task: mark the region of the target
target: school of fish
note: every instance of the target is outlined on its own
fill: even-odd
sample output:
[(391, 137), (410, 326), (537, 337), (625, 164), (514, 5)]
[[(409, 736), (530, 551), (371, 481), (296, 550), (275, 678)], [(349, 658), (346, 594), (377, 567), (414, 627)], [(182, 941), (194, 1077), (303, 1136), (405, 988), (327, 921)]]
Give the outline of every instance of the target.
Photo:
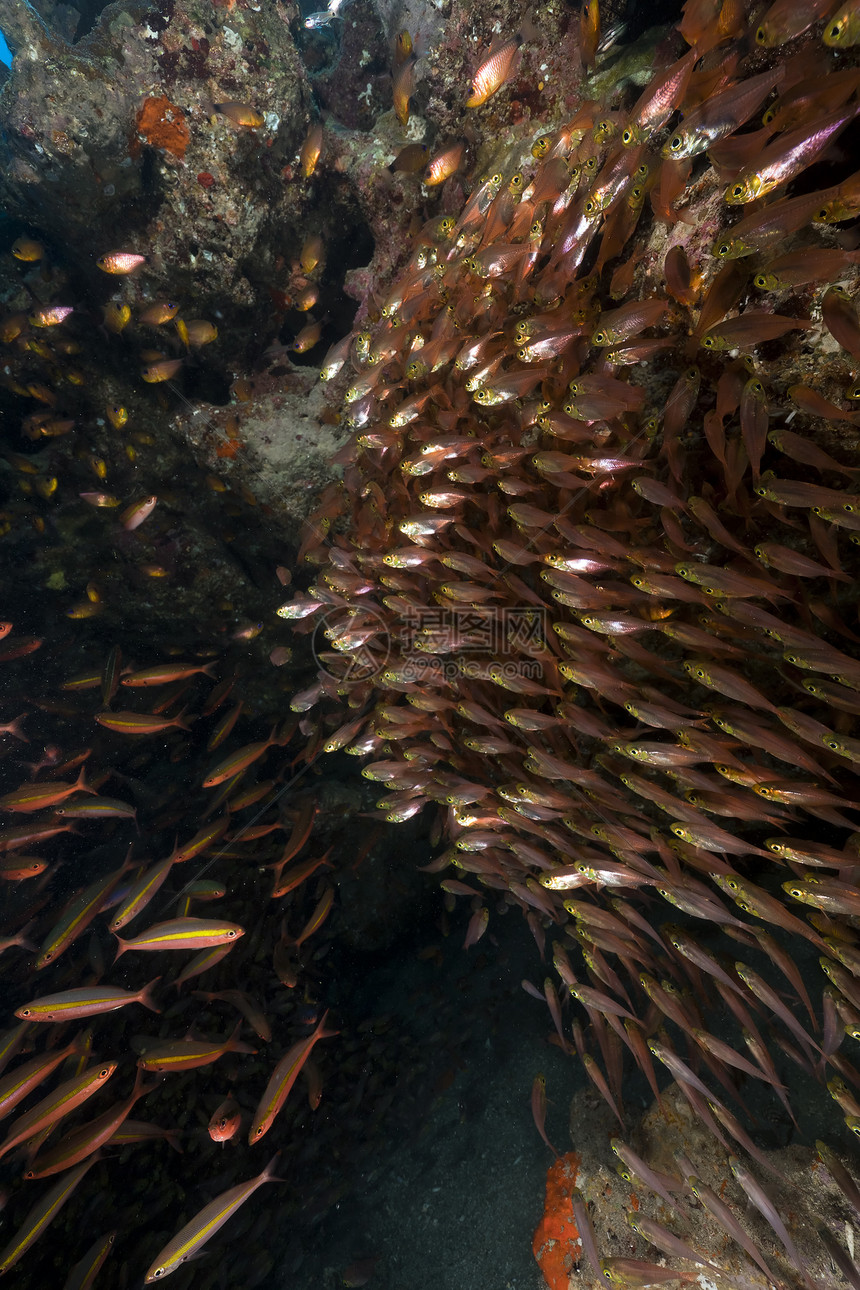
[[(274, 1002), (281, 1024), (271, 1059), (257, 1051), (273, 1039), (267, 1010), (244, 989), (244, 966), (266, 955), (281, 1000), (302, 979), (307, 950), (338, 899), (327, 859), (312, 842), (317, 807), (308, 792), (276, 811), (289, 779), (256, 779), (277, 757), (307, 767), (339, 751), (361, 758), (389, 823), (426, 815), (446, 846), (431, 864), (448, 896), (469, 902), (467, 950), (493, 928), (500, 905), (518, 907), (555, 972), (542, 986), (557, 1045), (577, 1061), (624, 1131), (624, 1072), (638, 1067), (656, 1097), (671, 1079), (724, 1148), (732, 1177), (782, 1246), (764, 1257), (730, 1207), (683, 1160), (680, 1183), (760, 1270), (790, 1286), (823, 1285), (745, 1159), (767, 1160), (726, 1102), (758, 1080), (790, 1118), (792, 1067), (824, 1084), (850, 1133), (860, 1137), (860, 1075), (849, 1046), (860, 1038), (860, 947), (859, 660), (855, 587), (860, 537), (860, 320), (856, 305), (860, 176), (853, 166), (860, 113), (860, 4), (777, 1), (752, 24), (738, 0), (688, 0), (668, 53), (645, 88), (618, 104), (585, 99), (566, 121), (536, 133), (516, 168), (473, 176), (458, 214), (432, 216), (417, 236), (407, 264), (363, 326), (331, 349), (320, 374), (342, 391), (342, 419), (352, 432), (298, 554), (316, 573), (277, 612), (313, 643), (320, 672), (265, 739), (234, 743), (242, 702), (223, 711), (235, 681), (209, 660), (127, 663), (116, 648), (44, 707), (89, 736), (83, 753), (47, 753), (25, 779), (4, 759), (0, 827), (6, 1025), (0, 1034), (0, 1162), (17, 1222), (0, 1252), (0, 1277), (39, 1256), (40, 1238), (96, 1166), (145, 1186), (150, 1167), (128, 1149), (177, 1132), (131, 1118), (138, 1103), (226, 1068), (206, 1129), (213, 1144), (270, 1137), (275, 1153), (171, 1229), (172, 1212), (129, 1256), (126, 1231), (103, 1232), (66, 1275), (66, 1286), (90, 1286), (124, 1247), (125, 1275), (150, 1283), (178, 1274), (265, 1183), (280, 1184), (302, 1145), (284, 1126), (301, 1075), (313, 1111), (324, 1093), (317, 1058), (339, 1042), (324, 1009)], [(166, 817), (176, 845), (159, 857), (137, 836), (119, 864), (114, 830), (138, 827), (135, 806), (101, 792), (118, 757), (121, 783), (203, 726), (194, 830), (177, 802)], [(642, 1258), (597, 1249), (582, 1205), (579, 1229), (595, 1275), (622, 1288), (658, 1284), (677, 1275), (654, 1257), (707, 1261), (649, 1218), (630, 1221)], [(516, 73), (525, 30), (493, 45), (463, 95), (476, 114)], [(73, 307), (47, 304), (2, 325), (0, 340), (60, 335)], [(618, 1138), (619, 1168), (674, 1209), (678, 1190)], [(76, 879), (55, 862), (57, 840), (81, 830), (94, 839), (92, 868)], [(459, 139), (428, 160), (423, 181), (431, 196), (464, 167), (469, 148)], [(0, 630), (0, 667), (19, 667), (43, 642), (17, 633), (11, 619)], [(394, 76), (394, 110), (406, 126), (416, 61), (406, 40)], [(161, 350), (145, 354), (141, 380), (168, 387), (186, 360)], [(578, 49), (588, 71), (600, 49), (598, 0), (583, 6)], [(818, 1149), (856, 1222), (860, 1191), (834, 1149)], [(841, 1237), (824, 1228), (820, 1248), (853, 1287), (860, 1273)], [(21, 390), (46, 405), (30, 425), (32, 439), (69, 433), (31, 385)], [(98, 260), (106, 275), (140, 273), (146, 255), (116, 250)], [(216, 339), (213, 322), (175, 322), (185, 353)], [(816, 990), (794, 962), (795, 937), (817, 954), (823, 976)], [(294, 285), (311, 307), (317, 250), (305, 247)], [(133, 533), (158, 506), (154, 495), (127, 504), (118, 522)], [(263, 116), (248, 104), (215, 104), (239, 129), (257, 129)], [(312, 175), (324, 142), (317, 122), (302, 145), (301, 172)], [(157, 1035), (109, 1029), (137, 1003)], [(29, 711), (0, 727), (5, 742), (26, 740)], [(20, 237), (11, 252), (25, 264), (41, 258), (39, 242)], [(734, 1018), (735, 1043), (707, 1029), (720, 1011)], [(182, 991), (221, 963), (216, 991)], [(165, 301), (145, 323), (162, 328), (180, 308)], [(131, 313), (112, 305), (103, 324), (119, 334)], [(155, 966), (129, 982), (124, 969), (142, 955)], [(546, 1091), (537, 1084), (532, 1106), (542, 1134)], [(122, 970), (106, 965), (100, 943), (110, 936)], [(295, 351), (317, 344), (320, 324), (310, 322)], [(715, 931), (735, 944), (734, 956), (709, 948)], [(95, 491), (84, 499), (110, 510), (119, 499)], [(106, 413), (117, 430), (127, 419), (120, 405)]]
[[(343, 387), (342, 416), (354, 433), (339, 457), (344, 483), (331, 486), (308, 527), (302, 555), (318, 567), (314, 580), (278, 611), (300, 632), (314, 632), (319, 682), (294, 700), (296, 710), (321, 712), (318, 739), (362, 758), (387, 820), (407, 820), (426, 808), (444, 812), (447, 847), (433, 864), (447, 892), (470, 903), (467, 947), (492, 929), (497, 905), (518, 905), (556, 970), (543, 987), (558, 1045), (576, 1057), (623, 1127), (624, 1071), (636, 1064), (656, 1096), (668, 1073), (724, 1147), (765, 1159), (724, 1101), (742, 1079), (763, 1082), (793, 1115), (784, 1083), (793, 1064), (823, 1082), (856, 1135), (860, 1070), (841, 1049), (860, 1036), (856, 885), (860, 869), (856, 765), (860, 758), (856, 604), (860, 321), (855, 303), (860, 176), (856, 169), (858, 4), (811, 6), (777, 0), (751, 29), (743, 5), (688, 0), (675, 47), (633, 103), (620, 109), (588, 100), (509, 169), (476, 177), (460, 214), (431, 218), (416, 237), (407, 265), (362, 326), (328, 353), (321, 374)], [(732, 1174), (783, 1245), (785, 1284), (815, 1284), (766, 1193), (742, 1164)], [(508, 79), (520, 38), (497, 44), (476, 72), (467, 106), (479, 108)], [(672, 1275), (645, 1260), (598, 1260), (596, 1275), (622, 1287), (656, 1284)], [(691, 1193), (750, 1254), (741, 1224), (688, 1168)], [(817, 952), (823, 976), (818, 990), (803, 980), (789, 948), (797, 936)], [(428, 161), (425, 183), (443, 182), (464, 163), (461, 143)], [(860, 1273), (831, 1231), (821, 1253), (858, 1286)], [(582, 10), (582, 58), (593, 59), (599, 42), (597, 5)], [(703, 1016), (734, 1014), (736, 1045), (710, 1033)], [(702, 926), (737, 943), (729, 958), (708, 948)], [(826, 369), (810, 358), (812, 333), (831, 356)], [(637, 1180), (661, 1191), (645, 1161)]]

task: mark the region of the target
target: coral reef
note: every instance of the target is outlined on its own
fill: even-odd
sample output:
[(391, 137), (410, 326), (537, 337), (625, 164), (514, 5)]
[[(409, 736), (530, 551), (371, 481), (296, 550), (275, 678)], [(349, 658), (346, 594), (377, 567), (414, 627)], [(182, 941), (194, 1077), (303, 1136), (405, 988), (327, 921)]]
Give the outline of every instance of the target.
[[(701, 1124), (677, 1086), (670, 1085), (626, 1137), (672, 1189), (670, 1206), (603, 1146), (612, 1129), (607, 1116), (587, 1106), (588, 1094), (578, 1094), (571, 1104), (571, 1131), (580, 1138), (581, 1152), (569, 1173), (590, 1233), (584, 1240), (610, 1259), (633, 1259), (653, 1266), (659, 1260), (662, 1270), (654, 1269), (656, 1277), (693, 1281), (700, 1276), (716, 1287), (762, 1287), (772, 1284), (790, 1284), (805, 1275), (821, 1286), (835, 1284), (829, 1255), (819, 1236), (824, 1231), (831, 1246), (840, 1243), (856, 1221), (851, 1205), (813, 1149), (797, 1146), (762, 1153), (762, 1161), (750, 1167), (785, 1221), (790, 1250), (786, 1251), (731, 1170), (738, 1163)], [(768, 1272), (756, 1265), (707, 1208), (696, 1200), (680, 1173), (692, 1163), (697, 1179), (725, 1202), (747, 1240), (760, 1250)], [(607, 1277), (582, 1250), (583, 1241), (565, 1242), (563, 1235), (555, 1252), (557, 1261), (567, 1255), (567, 1272), (577, 1267), (576, 1284), (589, 1287), (606, 1284)]]

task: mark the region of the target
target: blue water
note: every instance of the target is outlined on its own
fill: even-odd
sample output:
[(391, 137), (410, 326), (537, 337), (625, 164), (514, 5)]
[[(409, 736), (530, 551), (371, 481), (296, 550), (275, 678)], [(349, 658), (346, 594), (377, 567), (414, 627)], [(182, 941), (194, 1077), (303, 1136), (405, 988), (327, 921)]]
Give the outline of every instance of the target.
[(0, 62), (11, 68), (12, 60), (12, 55), (2, 31), (0, 31)]

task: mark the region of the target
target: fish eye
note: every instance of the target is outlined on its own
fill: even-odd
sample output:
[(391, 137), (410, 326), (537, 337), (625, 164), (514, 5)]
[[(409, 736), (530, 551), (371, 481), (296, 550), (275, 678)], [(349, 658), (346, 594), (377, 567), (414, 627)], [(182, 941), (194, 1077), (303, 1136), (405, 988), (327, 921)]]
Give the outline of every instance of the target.
[(628, 128), (629, 129), (625, 129), (622, 135), (622, 142), (629, 145), (633, 141), (634, 137), (632, 130)]
[(596, 204), (593, 199), (589, 198), (586, 202), (584, 206), (584, 212), (587, 216), (592, 213), (597, 209)]
[(742, 184), (734, 184), (730, 190), (732, 197), (739, 198), (744, 195), (745, 189)]
[(509, 182), (509, 186), (513, 191), (517, 191), (523, 186), (523, 177), (521, 173), (517, 171), (511, 178)]
[(730, 890), (735, 891), (739, 890), (739, 884), (737, 880), (730, 877), (726, 879), (726, 885)]
[(703, 338), (702, 342), (702, 346), (708, 349), (712, 349), (714, 346), (714, 337), (708, 335)]
[(599, 331), (593, 334), (592, 339), (594, 344), (601, 345), (606, 341), (606, 333), (603, 331)]
[(827, 748), (834, 752), (839, 751), (840, 745), (839, 741), (833, 739), (825, 738), (823, 741)]
[(670, 151), (679, 151), (683, 145), (683, 136), (677, 135), (670, 141), (669, 145)]
[(723, 243), (714, 248), (714, 255), (717, 257), (724, 257), (728, 255), (730, 250), (730, 243)]
[(852, 514), (855, 508), (854, 508), (853, 504), (848, 503), (843, 505), (842, 509), (845, 513)]
[(760, 289), (765, 289), (767, 282), (767, 277), (763, 274), (757, 274), (754, 279), (754, 285)]
[(31, 1011), (28, 1007), (20, 1010), (20, 1015), (24, 1018), (29, 1017)]
[(762, 25), (756, 32), (756, 43), (760, 45), (765, 45), (767, 37), (765, 29)]
[(231, 929), (227, 932), (227, 938), (232, 938), (236, 936), (235, 930)]
[(110, 1073), (110, 1067), (104, 1067), (99, 1073), (99, 1078), (106, 1078)]
[(640, 164), (635, 173), (639, 177), (642, 179), (646, 179), (649, 173), (649, 168), (647, 164), (644, 163)]

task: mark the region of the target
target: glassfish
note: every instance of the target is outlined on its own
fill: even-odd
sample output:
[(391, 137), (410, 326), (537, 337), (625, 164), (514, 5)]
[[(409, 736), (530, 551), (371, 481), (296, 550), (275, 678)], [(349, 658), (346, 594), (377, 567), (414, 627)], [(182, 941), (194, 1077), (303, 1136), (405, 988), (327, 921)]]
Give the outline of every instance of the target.
[(822, 37), (824, 44), (837, 50), (854, 46), (860, 42), (860, 11), (857, 0), (848, 0), (836, 12), (832, 14), (826, 23)]
[(853, 104), (846, 108), (841, 108), (818, 121), (813, 129), (805, 126), (778, 138), (766, 147), (757, 163), (743, 171), (724, 193), (726, 202), (733, 205), (744, 204), (763, 197), (799, 174), (816, 160), (827, 147), (856, 116), (860, 106)]
[(775, 0), (763, 17), (755, 34), (756, 44), (766, 48), (774, 48), (800, 36), (811, 26), (825, 16), (831, 10), (831, 0), (813, 0), (809, 3), (802, 5), (796, 0)]
[(664, 158), (688, 159), (701, 154), (718, 142), (732, 134), (753, 115), (770, 92), (782, 79), (785, 73), (782, 65), (730, 86), (705, 100), (699, 107), (692, 110), (675, 130), (660, 152)]

